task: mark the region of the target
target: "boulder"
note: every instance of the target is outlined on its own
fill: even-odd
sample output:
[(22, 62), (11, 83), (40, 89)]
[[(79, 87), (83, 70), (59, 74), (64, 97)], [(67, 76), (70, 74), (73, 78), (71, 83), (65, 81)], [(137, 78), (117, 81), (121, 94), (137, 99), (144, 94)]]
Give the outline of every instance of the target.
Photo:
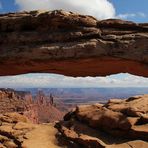
[[(78, 106), (72, 111), (65, 116), (65, 121), (60, 121), (62, 122), (57, 123), (56, 127), (63, 138), (64, 136), (68, 141), (72, 141), (71, 143), (78, 145), (81, 147), (92, 148), (96, 147), (97, 148), (101, 147), (110, 148), (139, 148), (139, 147), (147, 148), (148, 144), (148, 124), (147, 120), (148, 106), (148, 95), (143, 95), (141, 96), (137, 96), (126, 99), (119, 100), (115, 99), (111, 100), (105, 104), (101, 105), (102, 104), (96, 105), (98, 104), (90, 105), (84, 105)], [(129, 113), (129, 109), (131, 109), (130, 111)]]

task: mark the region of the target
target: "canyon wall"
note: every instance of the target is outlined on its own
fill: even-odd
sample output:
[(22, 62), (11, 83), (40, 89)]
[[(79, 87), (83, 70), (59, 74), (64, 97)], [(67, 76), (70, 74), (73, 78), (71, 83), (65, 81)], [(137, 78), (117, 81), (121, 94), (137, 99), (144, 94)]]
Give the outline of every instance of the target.
[(51, 104), (50, 101), (50, 99), (42, 94), (37, 94), (35, 98), (33, 98), (31, 94), (29, 92), (17, 91), (16, 91), (12, 89), (0, 89), (0, 114), (15, 112), (16, 112), (20, 113), (24, 115), (34, 123), (42, 123), (53, 122), (62, 119), (64, 112), (61, 110), (60, 110), (54, 106), (56, 104)]

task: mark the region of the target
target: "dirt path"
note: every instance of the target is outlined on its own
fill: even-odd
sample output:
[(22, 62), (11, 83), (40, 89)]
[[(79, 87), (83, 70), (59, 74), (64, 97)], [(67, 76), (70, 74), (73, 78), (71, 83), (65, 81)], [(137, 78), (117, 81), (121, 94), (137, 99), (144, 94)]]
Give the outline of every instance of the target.
[(41, 124), (43, 125), (38, 125), (38, 127), (33, 130), (32, 131), (27, 133), (25, 136), (27, 139), (23, 141), (22, 147), (29, 148), (62, 148), (57, 145), (57, 139), (56, 141), (55, 135), (57, 131), (54, 127), (53, 124), (43, 124), (45, 125)]

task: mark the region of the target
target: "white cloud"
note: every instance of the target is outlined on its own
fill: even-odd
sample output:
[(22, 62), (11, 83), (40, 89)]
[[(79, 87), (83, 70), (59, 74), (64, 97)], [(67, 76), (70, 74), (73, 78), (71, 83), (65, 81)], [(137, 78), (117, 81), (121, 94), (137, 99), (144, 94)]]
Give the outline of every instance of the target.
[(148, 16), (146, 14), (142, 12), (138, 12), (137, 15), (144, 18)]
[(79, 13), (84, 14), (91, 15), (99, 19), (103, 19), (116, 17), (115, 16), (115, 9), (112, 3), (107, 0), (15, 0), (15, 3), (19, 6), (20, 10), (28, 10), (45, 9), (49, 10), (62, 9), (68, 11), (78, 12)]
[(147, 17), (145, 13), (141, 12), (136, 12), (138, 13), (126, 13), (117, 15), (117, 18), (124, 19), (129, 19), (137, 17), (138, 18), (143, 18)]
[(60, 75), (48, 74), (25, 74), (27, 75), (10, 76), (4, 77), (0, 77), (0, 87), (18, 88), (29, 87), (148, 87), (148, 78), (140, 77), (128, 74), (121, 74), (104, 77), (78, 77), (76, 78), (72, 77), (68, 77)]

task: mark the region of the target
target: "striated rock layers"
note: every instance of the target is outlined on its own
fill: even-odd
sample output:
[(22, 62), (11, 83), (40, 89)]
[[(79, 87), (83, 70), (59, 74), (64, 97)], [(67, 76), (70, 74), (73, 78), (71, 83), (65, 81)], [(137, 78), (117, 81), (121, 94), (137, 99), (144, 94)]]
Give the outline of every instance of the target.
[(78, 147), (93, 148), (140, 148), (138, 147), (144, 148), (148, 148), (148, 95), (141, 96), (137, 96), (126, 99), (127, 100), (111, 99), (108, 103), (104, 104), (85, 105), (79, 106), (74, 110), (65, 115), (64, 121), (58, 122), (56, 126), (60, 132), (59, 137), (65, 137), (64, 140), (69, 143), (69, 145)]
[(62, 111), (61, 111), (51, 104), (46, 96), (41, 95), (37, 95), (35, 99), (33, 99), (31, 94), (28, 92), (17, 91), (10, 89), (0, 89), (0, 113), (12, 112), (16, 112), (24, 114), (27, 117), (34, 123), (44, 123), (56, 121), (62, 119), (63, 115), (64, 115)]
[(70, 12), (69, 13), (61, 10), (57, 11), (46, 12), (36, 11), (4, 14), (0, 14), (0, 75), (14, 75), (23, 73), (38, 72), (46, 72), (62, 74), (72, 76), (104, 76), (117, 73), (126, 72), (147, 77), (148, 77), (148, 24), (137, 24), (132, 22), (115, 19), (103, 20), (97, 20), (90, 16), (86, 16)]

